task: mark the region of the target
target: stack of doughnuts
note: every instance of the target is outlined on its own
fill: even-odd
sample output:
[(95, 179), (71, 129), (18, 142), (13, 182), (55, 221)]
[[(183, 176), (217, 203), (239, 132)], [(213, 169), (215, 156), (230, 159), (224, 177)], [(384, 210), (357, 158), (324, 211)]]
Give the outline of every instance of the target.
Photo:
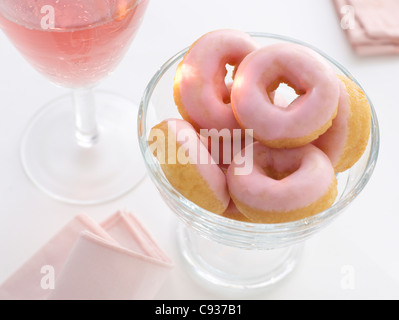
[[(337, 194), (336, 174), (352, 167), (364, 153), (369, 140), (371, 120), (370, 106), (364, 93), (356, 83), (348, 78), (337, 74), (326, 59), (308, 47), (291, 43), (277, 43), (262, 47), (248, 34), (234, 30), (217, 30), (204, 35), (192, 45), (177, 68), (173, 90), (174, 100), (182, 119), (166, 119), (152, 129), (149, 141), (155, 156), (162, 160), (161, 167), (170, 184), (185, 197), (202, 208), (231, 219), (255, 223), (282, 223), (303, 219), (328, 209), (335, 201)], [(286, 84), (295, 91), (296, 97), (290, 104), (279, 95), (278, 89), (281, 84)], [(232, 68), (232, 79), (226, 79), (227, 67)], [(251, 141), (246, 143), (244, 132), (250, 134)], [(211, 147), (217, 146), (217, 160)], [(237, 141), (244, 143), (238, 148), (234, 148)], [(209, 141), (216, 134), (218, 140)]]

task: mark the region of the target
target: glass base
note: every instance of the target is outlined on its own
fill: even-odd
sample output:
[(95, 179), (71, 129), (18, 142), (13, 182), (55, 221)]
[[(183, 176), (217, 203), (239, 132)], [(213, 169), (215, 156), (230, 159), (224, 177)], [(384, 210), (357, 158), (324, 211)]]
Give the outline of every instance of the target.
[(240, 292), (250, 292), (270, 287), (276, 284), (290, 274), (295, 268), (302, 254), (303, 245), (299, 244), (285, 248), (266, 250), (251, 250), (227, 246), (205, 238), (191, 228), (181, 224), (178, 233), (178, 242), (180, 251), (188, 267), (190, 274), (202, 283), (210, 284), (221, 288), (233, 290)]
[(141, 157), (137, 137), (137, 107), (131, 101), (111, 93), (94, 91), (95, 99), (97, 107), (96, 114), (99, 130), (98, 144), (90, 148), (78, 147), (75, 131), (74, 112), (72, 95), (67, 95), (51, 102), (42, 109), (31, 121), (24, 135), (21, 148), (21, 154), (22, 164), (28, 176), (36, 186), (48, 195), (60, 201), (72, 204), (91, 205), (107, 202), (124, 195), (131, 190), (144, 178), (146, 170)]

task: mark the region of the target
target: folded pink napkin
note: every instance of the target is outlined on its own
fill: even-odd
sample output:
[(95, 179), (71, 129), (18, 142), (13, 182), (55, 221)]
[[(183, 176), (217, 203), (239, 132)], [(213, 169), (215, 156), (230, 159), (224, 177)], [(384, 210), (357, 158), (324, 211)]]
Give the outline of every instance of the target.
[(363, 55), (399, 54), (399, 0), (333, 0), (334, 5), (341, 20), (341, 27), (344, 29), (353, 48), (358, 54)]
[(15, 300), (42, 300), (46, 299), (61, 300), (111, 300), (152, 299), (163, 283), (172, 267), (172, 263), (165, 253), (161, 250), (145, 228), (132, 214), (128, 213), (117, 212), (101, 224), (96, 223), (84, 214), (76, 217), (69, 223), (33, 256), (0, 287), (0, 299)]

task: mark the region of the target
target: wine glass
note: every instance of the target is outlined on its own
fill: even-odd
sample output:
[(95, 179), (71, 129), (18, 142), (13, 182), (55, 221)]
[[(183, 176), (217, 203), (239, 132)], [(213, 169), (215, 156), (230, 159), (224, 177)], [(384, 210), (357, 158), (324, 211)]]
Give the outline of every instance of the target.
[[(338, 195), (334, 204), (328, 209), (316, 215), (298, 221), (276, 224), (260, 224), (238, 221), (214, 214), (197, 206), (174, 189), (165, 176), (157, 159), (153, 156), (148, 143), (149, 133), (152, 127), (167, 118), (181, 118), (177, 111), (173, 98), (173, 88), (174, 76), (178, 65), (188, 49), (184, 49), (166, 62), (154, 76), (146, 89), (139, 109), (138, 126), (141, 151), (151, 178), (165, 202), (178, 217), (180, 222), (177, 236), (180, 252), (191, 273), (203, 283), (213, 284), (220, 288), (245, 292), (270, 286), (285, 278), (296, 266), (300, 258), (305, 240), (328, 225), (343, 212), (365, 187), (374, 171), (379, 151), (379, 128), (376, 114), (371, 101), (371, 132), (368, 146), (363, 156), (350, 170), (337, 174), (338, 188)], [(296, 43), (310, 47), (324, 56), (332, 65), (338, 74), (345, 75), (357, 82), (345, 68), (322, 52), (309, 45), (294, 39), (271, 34), (250, 33), (261, 45), (283, 42)], [(278, 93), (285, 99), (290, 99), (290, 89)]]
[(36, 186), (55, 199), (74, 204), (96, 204), (112, 200), (125, 194), (141, 181), (145, 173), (144, 166), (138, 156), (139, 148), (136, 136), (135, 122), (138, 107), (127, 99), (112, 93), (92, 90), (96, 84), (112, 72), (123, 58), (139, 28), (150, 0), (0, 0), (0, 27), (26, 60), (38, 71), (57, 85), (70, 89), (71, 93), (50, 102), (36, 114), (29, 124), (22, 141), (21, 150), (22, 163), (26, 173)]

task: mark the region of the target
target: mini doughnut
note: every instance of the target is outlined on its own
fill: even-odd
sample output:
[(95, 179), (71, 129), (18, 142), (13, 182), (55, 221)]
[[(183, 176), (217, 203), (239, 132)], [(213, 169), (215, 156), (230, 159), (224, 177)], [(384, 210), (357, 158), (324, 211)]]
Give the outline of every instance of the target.
[(341, 80), (341, 95), (339, 104), (337, 117), (333, 121), (332, 126), (328, 131), (312, 143), (325, 152), (330, 159), (334, 167), (336, 172), (342, 172), (352, 167), (362, 156), (367, 146), (370, 134), (371, 126), (371, 109), (367, 98), (363, 91), (356, 83), (345, 76), (338, 76)]
[[(250, 53), (242, 62), (237, 70), (232, 88), (231, 97), (232, 107), (236, 118), (241, 126), (246, 129), (253, 129), (254, 138), (263, 144), (275, 148), (292, 148), (302, 146), (314, 140), (328, 129), (336, 115), (339, 97), (339, 82), (335, 73), (332, 68), (321, 55), (302, 45), (283, 43), (270, 45)], [(273, 102), (273, 93), (281, 83), (285, 83), (294, 89), (299, 97), (286, 107), (276, 106)]]
[(259, 46), (249, 35), (243, 32), (234, 30), (218, 30), (206, 34), (196, 41), (190, 48), (179, 65), (175, 76), (174, 91), (174, 98), (180, 114), (185, 120), (189, 122), (199, 131), (199, 129), (215, 129), (219, 130), (226, 129), (241, 129), (235, 118), (231, 107), (230, 98), (230, 91), (226, 84), (225, 78), (227, 73), (226, 68), (227, 64), (237, 67), (247, 54), (255, 50)]
[[(326, 154), (312, 144), (297, 148), (287, 149), (272, 149), (256, 141), (253, 145), (253, 171), (247, 175), (235, 175), (237, 165), (234, 159), (227, 172), (227, 181), (230, 194), (239, 211), (252, 221), (256, 223), (280, 223), (298, 220), (314, 215), (330, 207), (333, 203), (337, 195), (337, 183), (334, 170), (329, 159)], [(246, 149), (244, 151), (246, 157)]]
[(168, 119), (155, 126), (151, 130), (148, 143), (154, 155), (159, 160), (162, 169), (167, 179), (174, 188), (190, 201), (207, 210), (220, 215), (224, 213), (229, 205), (230, 197), (228, 192), (225, 174), (213, 160), (207, 149), (201, 141), (192, 125), (185, 121), (180, 119)]

